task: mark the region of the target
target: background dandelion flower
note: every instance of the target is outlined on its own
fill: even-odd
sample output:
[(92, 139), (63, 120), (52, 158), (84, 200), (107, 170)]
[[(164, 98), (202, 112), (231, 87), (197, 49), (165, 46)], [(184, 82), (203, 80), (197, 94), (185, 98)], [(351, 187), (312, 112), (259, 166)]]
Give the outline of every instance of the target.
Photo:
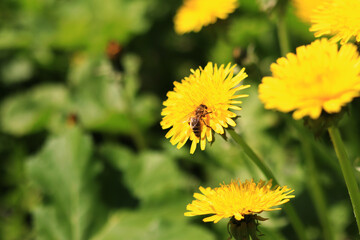
[(183, 4), (178, 10), (174, 19), (175, 26), (175, 30), (178, 34), (182, 34), (193, 31), (196, 32), (200, 31), (202, 27), (211, 24), (215, 23), (217, 19), (226, 19), (229, 14), (235, 11), (238, 6), (238, 0), (184, 0)]
[(213, 214), (213, 215), (203, 219), (204, 222), (211, 222), (218, 223), (221, 219), (233, 217), (240, 222), (246, 215), (251, 215), (267, 211), (279, 210), (281, 208), (272, 208), (274, 207), (288, 202), (290, 198), (294, 198), (294, 195), (289, 195), (294, 191), (286, 186), (273, 188), (272, 187), (272, 181), (267, 182), (260, 180), (257, 184), (252, 180), (247, 180), (243, 183), (239, 180), (233, 180), (230, 184), (226, 185), (220, 184), (221, 186), (213, 189), (209, 187), (207, 188), (199, 187), (201, 193), (195, 193), (193, 197), (197, 200), (193, 200), (191, 204), (188, 204), (186, 209), (189, 211), (183, 215), (188, 216), (206, 215)]
[[(232, 76), (235, 65), (228, 64), (226, 67), (222, 65), (218, 67), (209, 62), (204, 69), (191, 70), (192, 74), (188, 77), (186, 77), (180, 82), (174, 82), (175, 88), (167, 93), (168, 99), (162, 104), (166, 107), (160, 112), (163, 117), (161, 124), (163, 129), (171, 128), (165, 138), (171, 138), (170, 141), (173, 145), (177, 144), (177, 148), (181, 148), (189, 138), (192, 142), (190, 153), (194, 153), (198, 142), (202, 150), (205, 150), (206, 141), (212, 142), (212, 130), (219, 134), (223, 134), (228, 125), (235, 126), (236, 124), (232, 118), (238, 116), (229, 109), (238, 110), (242, 109), (234, 104), (242, 103), (237, 99), (249, 96), (245, 94), (236, 95), (237, 91), (250, 87), (247, 85), (240, 85), (240, 82), (247, 77), (244, 67), (236, 76)], [(199, 125), (197, 129), (191, 123), (194, 119)], [(196, 114), (200, 108), (202, 115)]]
[(327, 0), (292, 0), (293, 4), (296, 9), (296, 13), (300, 19), (301, 18), (304, 22), (306, 22), (310, 23), (313, 13), (314, 9), (315, 9), (325, 1)]
[(320, 39), (308, 45), (296, 48), (296, 55), (292, 53), (287, 54), (286, 58), (279, 58), (276, 63), (271, 64), (272, 77), (264, 77), (259, 87), (259, 97), (267, 109), (276, 109), (283, 112), (287, 112), (294, 111), (293, 116), (296, 120), (305, 116), (309, 116), (313, 119), (318, 119), (323, 109), (329, 114), (340, 112), (341, 108), (349, 102), (355, 97), (359, 96), (360, 86), (360, 59), (356, 47), (352, 44), (345, 44), (338, 50), (337, 44), (331, 42), (326, 39)]
[(315, 32), (315, 37), (320, 37), (324, 35), (334, 35), (331, 40), (337, 42), (341, 40), (340, 44), (344, 44), (350, 40), (350, 38), (354, 36), (359, 43), (360, 41), (360, 0), (327, 0), (322, 3), (318, 8), (313, 11), (313, 15), (311, 19), (312, 25), (309, 31)]

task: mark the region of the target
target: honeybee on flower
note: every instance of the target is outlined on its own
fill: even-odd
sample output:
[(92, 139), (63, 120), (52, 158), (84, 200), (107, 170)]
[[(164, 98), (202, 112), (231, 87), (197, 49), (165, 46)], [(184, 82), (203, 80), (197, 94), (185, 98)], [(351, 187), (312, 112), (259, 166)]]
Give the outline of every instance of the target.
[(218, 66), (210, 62), (203, 68), (199, 68), (195, 70), (191, 70), (191, 75), (185, 78), (180, 82), (174, 82), (174, 90), (167, 93), (168, 99), (162, 104), (166, 107), (161, 111), (162, 118), (161, 125), (164, 130), (170, 128), (165, 138), (170, 138), (170, 142), (180, 148), (190, 139), (192, 142), (190, 153), (194, 153), (198, 142), (202, 150), (204, 150), (207, 142), (213, 142), (213, 131), (220, 134), (224, 134), (224, 128), (237, 125), (233, 119), (238, 115), (230, 110), (242, 110), (237, 104), (243, 103), (237, 99), (249, 96), (246, 94), (237, 94), (238, 91), (248, 88), (251, 85), (240, 85), (241, 81), (245, 79), (247, 75), (244, 68), (240, 70), (240, 72), (234, 76), (234, 71), (235, 65), (228, 64), (227, 66), (222, 65)]

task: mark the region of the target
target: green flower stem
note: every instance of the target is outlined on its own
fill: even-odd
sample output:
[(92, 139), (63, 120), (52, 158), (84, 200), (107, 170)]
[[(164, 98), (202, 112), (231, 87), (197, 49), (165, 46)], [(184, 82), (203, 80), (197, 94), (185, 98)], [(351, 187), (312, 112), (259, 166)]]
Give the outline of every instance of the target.
[(315, 162), (312, 152), (311, 146), (302, 133), (304, 133), (300, 131), (300, 138), (302, 146), (302, 150), (305, 155), (305, 162), (307, 169), (308, 183), (308, 189), (313, 202), (314, 202), (316, 212), (319, 218), (323, 229), (323, 233), (324, 239), (333, 240), (334, 238), (328, 216), (327, 205), (321, 185), (318, 179), (318, 173)]
[(143, 150), (147, 148), (147, 143), (145, 137), (142, 132), (135, 115), (134, 111), (132, 107), (135, 100), (133, 95), (131, 94), (131, 90), (129, 90), (129, 87), (125, 87), (125, 89), (124, 93), (123, 93), (126, 104), (125, 109), (126, 113), (130, 120), (129, 128), (130, 130), (130, 135), (136, 147), (139, 151)]
[(284, 56), (288, 53), (290, 52), (290, 44), (288, 36), (285, 18), (286, 17), (287, 3), (284, 3), (280, 5), (278, 9), (277, 20), (276, 25), (277, 23), (278, 37), (280, 47), (281, 55)]
[(336, 126), (332, 126), (328, 128), (328, 131), (331, 139), (338, 159), (340, 164), (341, 168), (345, 181), (350, 197), (352, 204), (355, 217), (357, 222), (358, 228), (360, 234), (360, 193), (358, 185), (356, 179), (354, 169), (351, 163), (345, 150), (345, 147), (340, 134), (339, 130)]
[(249, 146), (242, 137), (238, 134), (232, 129), (228, 128), (227, 130), (236, 143), (240, 145), (249, 158), (256, 164), (256, 166), (260, 168), (260, 169), (267, 178), (272, 179), (274, 184), (279, 185), (275, 177), (270, 169), (265, 163), (262, 159), (260, 159), (257, 155)]
[(143, 150), (147, 148), (146, 140), (145, 139), (143, 135), (138, 126), (134, 124), (132, 127), (132, 132), (131, 134), (136, 146), (138, 150)]
[(130, 120), (130, 125), (129, 127), (130, 131), (130, 135), (137, 149), (140, 151), (147, 148), (147, 145), (146, 140), (138, 125), (137, 121), (132, 110), (128, 105), (125, 110)]
[[(261, 158), (260, 159), (257, 155), (250, 147), (240, 135), (236, 133), (233, 129), (227, 129), (227, 130), (236, 143), (239, 144), (247, 155), (253, 162), (263, 173), (268, 179), (272, 179), (273, 183), (280, 186), (277, 180), (274, 175), (270, 169)], [(293, 226), (297, 234), (299, 239), (304, 240), (308, 239), (307, 238), (305, 234), (305, 228), (299, 217), (291, 204), (287, 204), (283, 207), (289, 218), (289, 219)]]
[[(320, 184), (318, 177), (318, 172), (316, 166), (314, 157), (311, 146), (315, 145), (316, 150), (323, 146), (321, 144), (320, 146), (313, 141), (313, 136), (309, 136), (302, 126), (299, 125), (299, 121), (295, 121), (288, 115), (283, 115), (285, 120), (288, 125), (293, 127), (297, 132), (301, 143), (302, 151), (304, 155), (306, 167), (306, 173), (308, 177), (307, 185), (310, 196), (313, 202), (318, 216), (323, 229), (323, 235), (325, 239), (333, 240), (334, 238), (330, 224), (328, 216), (326, 199)], [(335, 165), (335, 171), (337, 168)]]
[[(291, 115), (286, 114), (281, 115), (288, 125), (293, 127), (294, 128), (298, 131), (302, 144), (306, 143), (308, 145), (313, 147), (317, 152), (319, 154), (323, 157), (321, 158), (320, 158), (325, 164), (329, 165), (340, 180), (343, 180), (343, 175), (342, 177), (341, 169), (338, 168), (338, 164), (334, 158), (334, 161), (328, 161), (329, 156), (328, 150), (325, 146), (315, 139), (313, 133), (309, 134), (310, 132), (305, 129), (303, 123), (300, 121), (294, 121), (294, 120), (291, 116)], [(326, 161), (322, 159), (326, 159), (327, 161)]]

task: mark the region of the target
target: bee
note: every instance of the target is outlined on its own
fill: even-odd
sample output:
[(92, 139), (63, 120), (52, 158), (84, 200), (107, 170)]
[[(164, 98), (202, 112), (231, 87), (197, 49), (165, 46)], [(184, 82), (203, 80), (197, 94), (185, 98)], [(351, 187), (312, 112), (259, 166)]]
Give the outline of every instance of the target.
[(203, 118), (208, 114), (212, 112), (208, 112), (208, 109), (206, 105), (202, 104), (200, 105), (199, 105), (193, 113), (191, 117), (189, 118), (189, 122), (188, 122), (196, 137), (200, 138), (201, 134), (202, 126), (202, 124), (204, 124), (208, 127), (210, 127), (205, 122)]

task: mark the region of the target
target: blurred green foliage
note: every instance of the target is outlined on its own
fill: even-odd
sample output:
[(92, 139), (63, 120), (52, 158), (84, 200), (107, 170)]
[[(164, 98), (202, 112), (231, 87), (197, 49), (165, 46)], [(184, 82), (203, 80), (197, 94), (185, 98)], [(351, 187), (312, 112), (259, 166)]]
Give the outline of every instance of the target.
[[(184, 218), (183, 212), (200, 185), (213, 187), (234, 179), (265, 178), (237, 146), (217, 135), (215, 143), (204, 151), (190, 155), (188, 145), (179, 150), (170, 144), (159, 124), (161, 105), (173, 83), (190, 74), (188, 69), (206, 65), (209, 60), (224, 65), (231, 61), (245, 67), (249, 77), (245, 82), (252, 85), (249, 98), (245, 99), (238, 123), (237, 129), (272, 169), (281, 183), (295, 189), (296, 198), (292, 202), (306, 226), (309, 239), (322, 239), (321, 226), (310, 197), (304, 151), (301, 147), (297, 128), (302, 128), (315, 156), (320, 181), (325, 191), (330, 219), (336, 239), (354, 239), (357, 232), (344, 182), (327, 134), (316, 140), (308, 130), (284, 114), (264, 110), (257, 96), (257, 85), (263, 76), (270, 74), (268, 66), (280, 56), (275, 22), (273, 17), (260, 10), (257, 1), (242, 0), (239, 9), (228, 18), (205, 28), (200, 32), (179, 36), (174, 33), (172, 19), (182, 1), (150, 0), (79, 0), (75, 1), (57, 0), (1, 0), (0, 5), (0, 150), (1, 159), (0, 188), (0, 239), (9, 240), (43, 239), (73, 240), (164, 239), (168, 240), (187, 239), (227, 239), (226, 220), (217, 224), (203, 223), (200, 218)], [(355, 100), (341, 124), (350, 157), (354, 159), (360, 155), (359, 100)], [(262, 224), (263, 239), (297, 239), (285, 213), (278, 211), (262, 214), (272, 219)], [(292, 48), (312, 41), (313, 37), (307, 30), (308, 26), (298, 20), (289, 5), (287, 21)]]

